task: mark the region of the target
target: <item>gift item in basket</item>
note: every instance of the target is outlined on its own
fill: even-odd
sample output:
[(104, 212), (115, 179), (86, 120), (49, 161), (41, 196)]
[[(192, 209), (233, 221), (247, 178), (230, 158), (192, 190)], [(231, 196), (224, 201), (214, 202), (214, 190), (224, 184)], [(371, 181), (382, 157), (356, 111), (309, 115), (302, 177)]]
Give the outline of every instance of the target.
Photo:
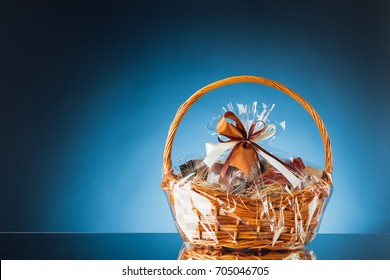
[[(290, 89), (274, 81), (254, 76), (237, 76), (218, 81), (199, 90), (180, 107), (170, 128), (164, 152), (164, 175), (162, 186), (167, 195), (177, 227), (184, 240), (196, 247), (220, 249), (250, 249), (293, 250), (302, 248), (314, 238), (332, 190), (332, 155), (328, 133), (319, 115), (306, 100)], [(307, 165), (300, 157), (285, 159), (270, 152), (266, 147), (267, 141), (274, 138), (277, 126), (268, 119), (269, 112), (266, 105), (261, 112), (257, 110), (256, 102), (251, 106), (238, 105), (236, 112), (232, 105), (219, 117), (214, 129), (218, 135), (216, 143), (206, 143), (206, 157), (193, 159), (181, 165), (177, 172), (173, 171), (171, 157), (172, 145), (177, 128), (188, 109), (202, 96), (215, 88), (241, 82), (251, 82), (267, 85), (278, 89), (293, 98), (307, 110), (317, 124), (324, 144), (325, 154), (325, 169), (322, 171)]]

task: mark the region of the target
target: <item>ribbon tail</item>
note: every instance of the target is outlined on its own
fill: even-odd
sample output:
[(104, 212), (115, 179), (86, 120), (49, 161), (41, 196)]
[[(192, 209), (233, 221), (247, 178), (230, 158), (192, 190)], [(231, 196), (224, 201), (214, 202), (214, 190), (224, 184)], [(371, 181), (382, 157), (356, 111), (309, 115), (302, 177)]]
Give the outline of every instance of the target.
[(208, 167), (211, 167), (218, 159), (222, 154), (228, 150), (233, 148), (237, 143), (239, 141), (231, 141), (233, 142), (222, 143), (218, 144), (206, 143), (206, 151), (207, 155), (203, 161)]
[(301, 184), (301, 180), (298, 178), (290, 171), (283, 165), (278, 161), (274, 158), (261, 150), (258, 150), (259, 154), (265, 159), (279, 171), (281, 172), (292, 185), (294, 189), (300, 185)]

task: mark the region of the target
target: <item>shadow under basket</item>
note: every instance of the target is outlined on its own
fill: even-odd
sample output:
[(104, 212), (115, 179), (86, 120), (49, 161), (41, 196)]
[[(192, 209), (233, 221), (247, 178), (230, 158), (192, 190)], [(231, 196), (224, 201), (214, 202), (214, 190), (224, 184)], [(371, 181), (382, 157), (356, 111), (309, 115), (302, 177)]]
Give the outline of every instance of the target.
[[(302, 248), (314, 239), (329, 198), (332, 192), (332, 154), (329, 137), (321, 118), (308, 102), (295, 92), (279, 83), (264, 78), (251, 76), (236, 76), (215, 82), (199, 90), (181, 106), (170, 128), (164, 152), (164, 177), (161, 188), (166, 192), (177, 228), (184, 240), (196, 247), (201, 248), (212, 247), (219, 250), (224, 248), (241, 249), (297, 250)], [(188, 109), (202, 96), (213, 89), (238, 82), (253, 82), (270, 86), (280, 90), (294, 99), (304, 107), (314, 119), (320, 132), (324, 144), (325, 154), (325, 167), (322, 178), (303, 188), (297, 188), (293, 191), (276, 192), (259, 199), (253, 199), (238, 195), (224, 193), (198, 185), (190, 180), (184, 179), (174, 174), (171, 159), (172, 144), (178, 126)]]

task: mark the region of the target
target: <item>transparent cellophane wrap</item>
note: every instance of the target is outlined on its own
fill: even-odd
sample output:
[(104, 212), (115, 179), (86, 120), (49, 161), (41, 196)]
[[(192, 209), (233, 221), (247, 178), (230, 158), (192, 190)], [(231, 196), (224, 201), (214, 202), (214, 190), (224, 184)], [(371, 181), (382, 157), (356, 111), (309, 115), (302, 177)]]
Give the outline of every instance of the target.
[[(258, 160), (251, 167), (249, 172), (245, 173), (231, 163), (226, 169), (226, 162), (229, 157), (231, 150), (227, 150), (212, 164), (205, 165), (206, 157), (198, 155), (179, 160), (174, 165), (174, 176), (163, 181), (163, 188), (166, 192), (177, 227), (184, 240), (196, 248), (206, 248), (211, 246), (216, 250), (225, 248), (232, 249), (250, 249), (295, 250), (300, 249), (313, 240), (316, 234), (328, 200), (332, 192), (331, 175), (326, 173), (319, 169), (306, 165), (300, 157), (283, 158), (273, 155), (277, 159), (283, 163), (299, 184), (292, 180), (261, 151), (256, 151)], [(277, 123), (270, 123), (267, 112), (270, 108), (266, 105), (261, 113), (254, 112), (246, 107), (239, 107), (237, 115), (249, 132), (251, 124), (259, 120), (259, 126), (271, 126), (276, 127)], [(220, 117), (215, 118), (207, 128), (210, 132), (218, 126), (212, 123)], [(258, 141), (262, 146), (266, 146), (267, 142), (275, 139), (274, 135), (265, 141)], [(234, 108), (230, 107), (226, 112), (234, 112)], [(280, 123), (285, 129), (285, 121)], [(220, 176), (224, 168), (224, 175)]]

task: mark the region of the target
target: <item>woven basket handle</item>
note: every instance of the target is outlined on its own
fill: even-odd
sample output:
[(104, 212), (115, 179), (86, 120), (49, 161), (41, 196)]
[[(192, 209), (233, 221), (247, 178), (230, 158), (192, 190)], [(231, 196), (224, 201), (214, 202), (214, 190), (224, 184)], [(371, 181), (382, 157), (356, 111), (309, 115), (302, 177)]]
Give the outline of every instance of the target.
[(205, 94), (215, 89), (228, 85), (245, 82), (258, 83), (272, 87), (281, 91), (295, 100), (302, 105), (311, 116), (315, 122), (319, 130), (323, 142), (325, 154), (325, 165), (324, 172), (331, 174), (333, 167), (332, 168), (333, 161), (330, 140), (327, 130), (320, 116), (311, 105), (310, 103), (297, 93), (282, 84), (272, 80), (261, 77), (253, 76), (233, 76), (212, 83), (202, 88), (196, 92), (186, 101), (180, 106), (170, 127), (166, 141), (163, 158), (163, 162), (164, 174), (167, 179), (173, 178), (173, 173), (171, 157), (173, 141), (178, 127), (184, 116), (193, 104), (201, 98)]

